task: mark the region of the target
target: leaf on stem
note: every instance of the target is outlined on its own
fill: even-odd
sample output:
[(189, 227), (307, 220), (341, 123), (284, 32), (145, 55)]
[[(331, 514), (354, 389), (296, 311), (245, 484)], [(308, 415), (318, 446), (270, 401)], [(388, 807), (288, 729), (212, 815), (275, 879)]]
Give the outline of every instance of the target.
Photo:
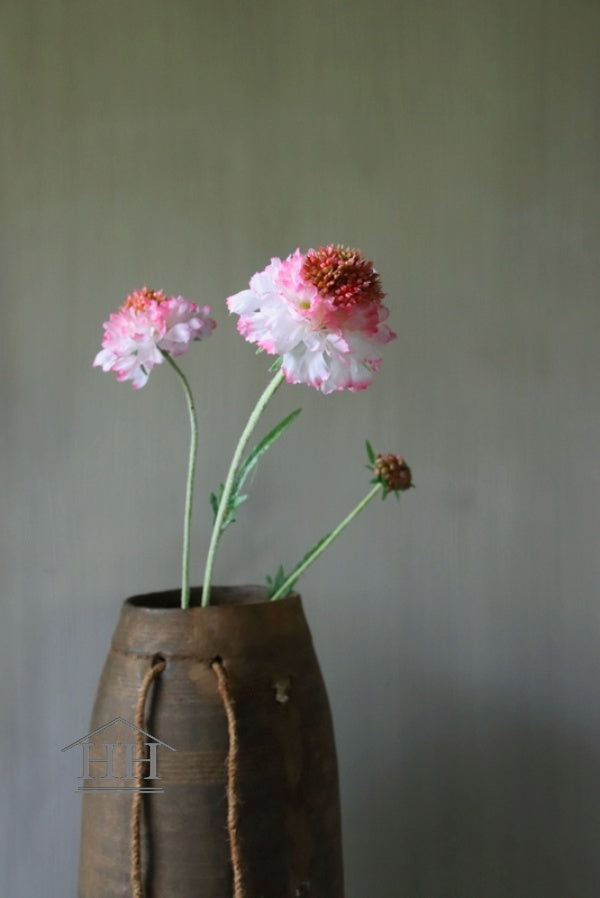
[(295, 567), (290, 575), (285, 576), (282, 566), (278, 568), (277, 572), (273, 578), (266, 576), (267, 584), (269, 588), (269, 599), (276, 594), (283, 584), (287, 581), (288, 585), (286, 590), (278, 598), (284, 598), (289, 595), (305, 568), (310, 563), (320, 554), (321, 547), (329, 540), (332, 530), (313, 545), (313, 546), (302, 558)]
[[(276, 574), (272, 577), (268, 575), (266, 577), (266, 582), (268, 589), (268, 600), (278, 591), (285, 581), (286, 577), (283, 566), (279, 564)], [(286, 594), (286, 595), (291, 591), (291, 587)]]
[(366, 440), (365, 443), (367, 455), (371, 465), (374, 465), (376, 461), (376, 455), (374, 451), (372, 446), (368, 440)]
[(302, 410), (299, 408), (294, 411), (273, 428), (254, 448), (240, 466), (236, 475), (232, 495), (239, 491), (243, 485), (249, 474), (256, 465), (259, 459), (270, 447), (289, 427)]
[[(249, 498), (246, 494), (238, 494), (231, 496), (221, 525), (220, 531), (222, 534), (228, 526), (236, 521), (235, 513), (238, 507)], [(217, 515), (224, 489), (224, 485), (220, 483), (218, 498), (215, 493), (211, 493), (210, 498), (210, 502), (215, 520)]]
[[(235, 513), (238, 507), (248, 498), (246, 494), (241, 494), (242, 487), (249, 475), (256, 466), (260, 458), (287, 429), (301, 412), (300, 408), (292, 412), (271, 430), (251, 451), (246, 458), (240, 465), (236, 473), (230, 495), (220, 528), (221, 535), (229, 525), (235, 522), (236, 518)], [(223, 496), (224, 486), (220, 484), (218, 496), (211, 492), (210, 501), (215, 518)]]

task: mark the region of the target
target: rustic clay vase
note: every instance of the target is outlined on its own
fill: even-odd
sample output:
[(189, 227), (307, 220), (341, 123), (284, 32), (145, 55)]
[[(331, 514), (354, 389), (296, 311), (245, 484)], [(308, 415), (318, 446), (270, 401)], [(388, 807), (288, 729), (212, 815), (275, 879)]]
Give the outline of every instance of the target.
[[(177, 590), (135, 597), (125, 601), (100, 681), (90, 728), (92, 733), (117, 718), (118, 739), (103, 730), (94, 738), (118, 742), (126, 738), (127, 722), (133, 722), (142, 679), (158, 655), (167, 665), (149, 691), (145, 731), (157, 740), (156, 779), (148, 783), (164, 790), (142, 796), (142, 830), (144, 895), (148, 898), (233, 898), (227, 798), (229, 737), (228, 722), (213, 663), (218, 658), (226, 674), (237, 734), (236, 786), (239, 812), (237, 838), (245, 898), (343, 898), (339, 802), (335, 745), (328, 701), (299, 595), (269, 604), (261, 587), (215, 587), (210, 607), (200, 608), (201, 589), (192, 590), (192, 608), (180, 610)], [(98, 794), (84, 793), (78, 898), (113, 898), (130, 895), (130, 837), (131, 793), (106, 789)]]

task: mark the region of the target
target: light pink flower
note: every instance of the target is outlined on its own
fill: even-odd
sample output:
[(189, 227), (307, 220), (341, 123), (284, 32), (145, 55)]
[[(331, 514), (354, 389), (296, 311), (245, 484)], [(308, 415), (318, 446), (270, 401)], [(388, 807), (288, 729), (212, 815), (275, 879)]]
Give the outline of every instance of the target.
[(239, 315), (238, 330), (249, 342), (254, 343), (268, 353), (283, 356), (282, 368), (288, 383), (306, 383), (325, 393), (341, 390), (360, 390), (369, 386), (381, 361), (381, 346), (396, 337), (385, 323), (389, 313), (382, 301), (384, 296), (377, 273), (359, 251), (338, 246), (329, 245), (303, 254), (298, 250), (286, 259), (273, 258), (268, 266), (250, 279), (250, 288), (227, 298), (228, 311)]
[(102, 367), (103, 371), (113, 371), (119, 381), (131, 380), (134, 390), (144, 386), (154, 365), (161, 364), (164, 360), (161, 350), (172, 356), (180, 355), (186, 351), (191, 341), (199, 340), (213, 332), (216, 324), (210, 316), (210, 306), (202, 307), (180, 296), (168, 297), (161, 291), (155, 291), (145, 287), (132, 293), (116, 313), (112, 313), (104, 326), (105, 331), (101, 351), (96, 355), (93, 365)]

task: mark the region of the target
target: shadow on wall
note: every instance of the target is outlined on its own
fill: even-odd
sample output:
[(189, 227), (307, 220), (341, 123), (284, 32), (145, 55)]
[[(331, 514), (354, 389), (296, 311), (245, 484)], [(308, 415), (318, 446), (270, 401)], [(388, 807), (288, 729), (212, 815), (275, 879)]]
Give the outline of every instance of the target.
[[(586, 745), (549, 718), (491, 702), (483, 708), (480, 695), (475, 699), (430, 686), (426, 697), (421, 696), (418, 707), (398, 709), (405, 722), (404, 744), (399, 758), (391, 759), (371, 783), (369, 800), (377, 794), (377, 807), (364, 805), (365, 794), (357, 799), (361, 816), (377, 822), (379, 849), (383, 863), (378, 873), (367, 858), (358, 862), (367, 869), (378, 894), (399, 898), (598, 898), (600, 883), (600, 744)], [(393, 821), (393, 829), (382, 839), (381, 821)]]

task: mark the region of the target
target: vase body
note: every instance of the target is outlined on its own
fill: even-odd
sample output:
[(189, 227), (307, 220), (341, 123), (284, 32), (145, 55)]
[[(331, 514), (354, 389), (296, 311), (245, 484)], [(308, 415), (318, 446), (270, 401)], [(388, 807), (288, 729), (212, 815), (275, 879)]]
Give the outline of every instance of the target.
[[(149, 692), (145, 731), (158, 741), (154, 785), (164, 790), (142, 795), (143, 876), (145, 898), (232, 898), (233, 891), (228, 822), (228, 757), (231, 731), (213, 665), (216, 659), (225, 671), (237, 741), (235, 780), (238, 813), (236, 841), (241, 859), (244, 898), (343, 898), (340, 822), (336, 753), (328, 701), (299, 595), (269, 604), (261, 587), (215, 587), (210, 607), (199, 608), (201, 590), (192, 590), (191, 608), (180, 610), (178, 591), (135, 597), (125, 602), (99, 684), (90, 727), (91, 734), (117, 718), (133, 722), (142, 680), (157, 655), (167, 663)], [(114, 898), (130, 895), (130, 823), (132, 796), (129, 791), (84, 793), (78, 898)], [(108, 736), (114, 746), (124, 737)]]

